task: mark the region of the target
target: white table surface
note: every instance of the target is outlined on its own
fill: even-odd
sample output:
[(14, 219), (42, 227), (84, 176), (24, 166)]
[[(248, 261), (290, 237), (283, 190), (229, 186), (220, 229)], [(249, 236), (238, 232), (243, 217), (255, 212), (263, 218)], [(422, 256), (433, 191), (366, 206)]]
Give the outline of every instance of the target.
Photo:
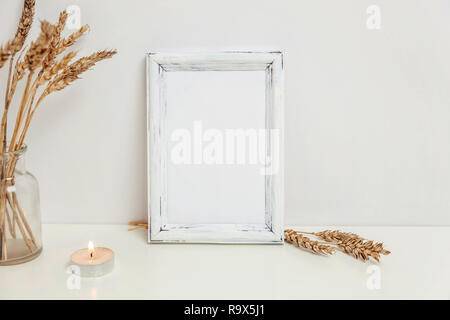
[[(343, 231), (355, 232), (367, 238), (383, 241), (386, 248), (392, 251), (391, 255), (382, 257), (381, 263), (359, 261), (339, 252), (331, 257), (318, 256), (289, 245), (232, 245), (146, 244), (146, 230), (127, 231), (128, 225), (43, 225), (44, 250), (40, 257), (30, 263), (14, 266), (0, 267), (0, 299), (432, 299), (450, 299), (450, 227), (363, 227), (339, 228)], [(96, 279), (81, 279), (80, 289), (68, 289), (67, 282), (70, 275), (66, 273), (71, 253), (77, 249), (87, 246), (88, 240), (93, 240), (96, 245), (109, 247), (116, 252), (116, 267), (112, 274)], [(381, 288), (369, 290), (367, 286), (369, 266), (378, 266)], [(304, 228), (305, 232), (311, 230), (317, 231), (325, 229), (320, 227)]]

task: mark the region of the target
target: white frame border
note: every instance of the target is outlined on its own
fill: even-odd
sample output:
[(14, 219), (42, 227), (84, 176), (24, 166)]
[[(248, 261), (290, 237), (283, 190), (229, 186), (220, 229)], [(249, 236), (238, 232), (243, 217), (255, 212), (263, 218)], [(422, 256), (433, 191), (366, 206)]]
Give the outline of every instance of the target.
[[(148, 239), (149, 243), (256, 243), (279, 244), (283, 243), (284, 187), (284, 97), (283, 54), (278, 52), (236, 52), (172, 54), (148, 53), (146, 58), (147, 66), (147, 125), (148, 177), (148, 217), (149, 228)], [(266, 72), (266, 129), (278, 129), (280, 133), (279, 150), (280, 167), (277, 175), (266, 175), (266, 225), (219, 224), (185, 225), (167, 224), (167, 209), (167, 162), (166, 107), (164, 73), (172, 71), (255, 71), (261, 70)], [(267, 151), (270, 157), (272, 152), (269, 137)]]

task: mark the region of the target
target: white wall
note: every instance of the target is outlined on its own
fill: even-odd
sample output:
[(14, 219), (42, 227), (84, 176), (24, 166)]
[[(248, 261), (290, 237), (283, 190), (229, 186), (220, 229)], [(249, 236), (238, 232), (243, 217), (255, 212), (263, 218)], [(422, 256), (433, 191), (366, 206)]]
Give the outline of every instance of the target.
[[(43, 217), (46, 222), (103, 223), (120, 223), (146, 218), (146, 154), (144, 53), (150, 51), (187, 51), (235, 49), (283, 49), (285, 53), (286, 85), (286, 224), (450, 225), (450, 125), (450, 2), (446, 0), (339, 0), (225, 0), (37, 0), (37, 18), (55, 20), (59, 10), (73, 4), (81, 8), (82, 22), (92, 25), (91, 33), (80, 42), (81, 54), (104, 48), (117, 48), (120, 54), (112, 60), (104, 62), (67, 90), (49, 97), (36, 117), (29, 138), (28, 167), (40, 180)], [(0, 38), (3, 43), (13, 35), (20, 12), (21, 0), (2, 0), (0, 11)], [(381, 30), (368, 30), (366, 26), (366, 8), (373, 3), (381, 7)], [(6, 77), (4, 68), (0, 73), (2, 84)]]

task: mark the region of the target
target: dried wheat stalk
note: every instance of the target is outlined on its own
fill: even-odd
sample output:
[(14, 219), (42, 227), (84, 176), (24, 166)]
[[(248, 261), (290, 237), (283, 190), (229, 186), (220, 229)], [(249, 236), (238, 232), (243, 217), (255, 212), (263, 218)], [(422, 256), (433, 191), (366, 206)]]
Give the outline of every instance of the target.
[[(12, 41), (9, 41), (4, 49), (2, 49), (1, 60), (8, 59), (10, 60), (5, 96), (5, 107), (1, 123), (1, 128), (0, 139), (3, 143), (3, 151), (6, 146), (7, 118), (7, 116), (12, 97), (16, 88), (13, 82), (13, 86), (11, 89), (11, 77), (13, 69), (14, 58), (17, 52), (21, 50), (23, 46), (31, 28), (34, 16), (35, 8), (35, 0), (25, 0), (21, 17), (15, 36)], [(6, 61), (2, 62), (0, 61), (0, 69)], [(8, 52), (5, 57), (5, 50)]]
[(117, 53), (115, 50), (111, 51), (105, 51), (107, 50), (97, 52), (87, 57), (84, 57), (76, 61), (65, 68), (62, 73), (57, 76), (53, 81), (49, 83), (46, 89), (44, 90), (43, 97), (53, 92), (62, 90), (72, 83), (74, 81), (78, 79), (81, 74), (88, 70), (92, 67), (98, 62), (102, 60), (110, 58)]
[(25, 0), (21, 18), (14, 38), (10, 41), (3, 47), (0, 46), (0, 68), (3, 67), (10, 57), (13, 56), (22, 49), (31, 28), (34, 16), (35, 8), (35, 0)]
[[(25, 43), (33, 22), (35, 7), (35, 0), (24, 0), (24, 6), (18, 28), (14, 38), (0, 48), (0, 69), (9, 61), (9, 71), (6, 86), (5, 101), (0, 130), (0, 154), (17, 151), (22, 147), (32, 119), (38, 107), (47, 96), (54, 92), (62, 90), (77, 80), (82, 73), (92, 68), (95, 64), (116, 54), (116, 50), (100, 51), (71, 63), (76, 56), (76, 52), (69, 52), (58, 60), (58, 56), (70, 47), (84, 34), (89, 30), (89, 26), (85, 25), (66, 38), (62, 38), (62, 33), (66, 24), (67, 15), (65, 11), (61, 12), (57, 23), (53, 24), (45, 20), (41, 22), (41, 31), (37, 39), (26, 48)], [(26, 214), (22, 208), (15, 192), (7, 192), (8, 187), (12, 185), (17, 158), (15, 155), (6, 160), (1, 156), (0, 176), (1, 180), (0, 193), (0, 260), (7, 259), (6, 232), (6, 226), (10, 229), (11, 235), (16, 236), (15, 229), (16, 224), (30, 252), (36, 249), (37, 245), (30, 227), (27, 221)], [(18, 108), (13, 132), (8, 147), (7, 138), (8, 112), (19, 82), (26, 77), (26, 84)], [(21, 52), (16, 60), (15, 56)]]
[(132, 231), (138, 229), (148, 229), (148, 223), (144, 222), (129, 222), (130, 227), (131, 226), (135, 226), (133, 227), (128, 229), (128, 231)]
[(292, 230), (289, 229), (284, 231), (285, 237), (285, 241), (293, 244), (298, 247), (301, 247), (305, 249), (314, 253), (328, 255), (334, 254), (335, 250), (332, 246), (315, 241)]

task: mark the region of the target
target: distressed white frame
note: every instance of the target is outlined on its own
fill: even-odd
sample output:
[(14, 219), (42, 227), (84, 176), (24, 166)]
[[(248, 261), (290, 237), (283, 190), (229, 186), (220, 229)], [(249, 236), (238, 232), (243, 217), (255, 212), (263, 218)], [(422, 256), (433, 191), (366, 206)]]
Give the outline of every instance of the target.
[[(201, 54), (194, 53), (186, 54), (171, 54), (151, 53), (147, 54), (147, 111), (148, 187), (149, 230), (148, 239), (149, 243), (174, 243), (178, 242), (195, 243), (256, 243), (279, 244), (283, 242), (284, 188), (284, 144), (283, 57), (281, 52), (222, 52)], [(276, 175), (265, 175), (265, 224), (195, 224), (189, 225), (169, 224), (167, 220), (167, 155), (168, 139), (166, 129), (166, 89), (164, 77), (166, 72), (179, 71), (265, 71), (266, 77), (266, 130), (279, 129), (279, 149), (280, 169)], [(273, 159), (273, 149), (270, 145), (270, 136), (266, 144), (267, 155)]]

